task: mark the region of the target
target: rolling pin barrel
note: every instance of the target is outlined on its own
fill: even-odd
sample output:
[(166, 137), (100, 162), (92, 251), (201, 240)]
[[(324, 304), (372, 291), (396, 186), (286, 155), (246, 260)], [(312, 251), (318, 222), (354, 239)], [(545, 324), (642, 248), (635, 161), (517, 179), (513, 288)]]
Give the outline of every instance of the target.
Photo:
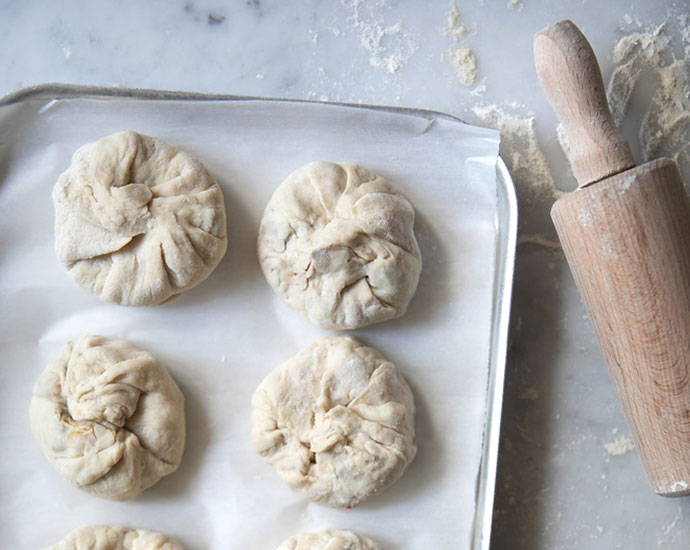
[(674, 162), (663, 158), (636, 168), (627, 144), (613, 123), (603, 90), (601, 75), (593, 51), (577, 27), (571, 21), (563, 21), (537, 34), (535, 41), (535, 62), (542, 85), (564, 126), (570, 149), (569, 155), (580, 189), (558, 200), (552, 210), (552, 217), (566, 257), (595, 328), (651, 483), (658, 494), (669, 496), (690, 495), (690, 203)]
[(554, 206), (552, 215), (564, 252), (595, 328), (650, 480), (657, 494), (671, 496), (690, 494), (690, 206), (674, 163), (666, 158), (622, 173), (560, 199)]

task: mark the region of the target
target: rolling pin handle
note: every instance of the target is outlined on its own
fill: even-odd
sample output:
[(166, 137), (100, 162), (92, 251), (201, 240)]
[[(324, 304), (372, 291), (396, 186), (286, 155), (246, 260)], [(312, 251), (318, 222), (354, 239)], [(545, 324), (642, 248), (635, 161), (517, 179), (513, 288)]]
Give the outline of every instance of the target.
[(595, 55), (588, 41), (572, 21), (564, 20), (538, 32), (534, 41), (534, 52), (536, 69), (541, 83), (557, 116), (563, 125), (568, 146), (568, 157), (579, 186), (583, 187), (635, 166), (635, 162), (628, 144), (615, 125), (607, 103), (601, 72)]

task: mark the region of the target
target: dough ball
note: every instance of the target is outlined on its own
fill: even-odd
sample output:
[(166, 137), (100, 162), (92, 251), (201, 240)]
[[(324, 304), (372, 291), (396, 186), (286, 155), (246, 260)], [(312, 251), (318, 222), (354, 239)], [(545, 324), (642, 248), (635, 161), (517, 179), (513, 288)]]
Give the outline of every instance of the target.
[(340, 530), (328, 530), (316, 533), (304, 533), (293, 537), (283, 543), (277, 550), (380, 550), (380, 547), (370, 539), (350, 531)]
[(71, 533), (63, 540), (49, 548), (49, 550), (184, 550), (181, 545), (169, 537), (159, 533), (145, 530), (116, 526), (87, 526), (76, 530)]
[(75, 152), (70, 166), (60, 177), (53, 191), (57, 256), (78, 283), (104, 300), (126, 305), (150, 305), (159, 304), (203, 281), (220, 262), (227, 248), (226, 221), (222, 191), (199, 161), (158, 139), (124, 130), (84, 146)]
[(30, 406), (30, 419), (32, 430), (44, 453), (60, 474), (85, 490), (100, 497), (115, 500), (129, 500), (178, 468), (183, 454), (185, 438), (184, 398), (174, 380), (149, 352), (140, 350), (127, 341), (111, 339), (100, 336), (84, 336), (68, 343), (40, 376), (35, 386)]
[(311, 322), (325, 329), (354, 329), (398, 317), (404, 314), (417, 286), (421, 269), (421, 255), (413, 232), (414, 211), (410, 203), (385, 179), (351, 163), (313, 162), (294, 171), (276, 190), (267, 205), (261, 225), (258, 242), (259, 259), (267, 281), (292, 307), (303, 312)]
[(394, 365), (373, 348), (364, 346), (353, 338), (337, 336), (320, 339), (270, 373), (255, 391), (252, 401), (252, 438), (257, 452), (273, 465), (282, 479), (293, 489), (319, 504), (335, 507), (351, 508), (396, 481), (417, 453), (414, 438), (414, 403), (411, 390)]

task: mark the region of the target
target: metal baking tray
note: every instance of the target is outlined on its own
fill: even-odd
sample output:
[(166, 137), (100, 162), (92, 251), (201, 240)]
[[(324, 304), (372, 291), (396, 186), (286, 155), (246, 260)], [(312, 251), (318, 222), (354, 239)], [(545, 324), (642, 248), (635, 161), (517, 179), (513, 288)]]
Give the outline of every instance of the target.
[[(493, 271), (493, 288), (488, 369), (488, 382), (486, 388), (486, 411), (483, 430), (481, 460), (476, 479), (475, 498), (475, 511), (469, 546), (472, 550), (489, 550), (504, 380), (517, 227), (517, 203), (511, 178), (502, 159), (497, 156), (495, 165), (496, 175), (496, 208), (493, 222), (495, 239), (495, 265)], [(16, 128), (2, 116), (10, 109), (20, 109), (26, 105), (41, 105), (40, 109), (31, 108), (32, 113), (48, 113), (54, 102), (73, 99), (89, 99), (106, 103), (116, 100), (132, 101), (144, 106), (149, 102), (174, 102), (248, 104), (255, 102), (267, 102), (279, 105), (317, 105), (335, 109), (346, 108), (365, 113), (388, 113), (426, 121), (430, 127), (437, 119), (464, 125), (461, 120), (447, 114), (426, 110), (301, 100), (293, 100), (214, 94), (202, 94), (182, 92), (96, 87), (56, 84), (47, 84), (19, 90), (0, 99), (0, 191), (5, 184), (7, 155), (12, 148), (11, 143)], [(16, 311), (2, 311), (7, 323), (12, 321)], [(12, 159), (21, 158), (21, 152), (12, 151)], [(12, 521), (2, 512), (6, 522)], [(7, 364), (1, 368), (15, 367)]]

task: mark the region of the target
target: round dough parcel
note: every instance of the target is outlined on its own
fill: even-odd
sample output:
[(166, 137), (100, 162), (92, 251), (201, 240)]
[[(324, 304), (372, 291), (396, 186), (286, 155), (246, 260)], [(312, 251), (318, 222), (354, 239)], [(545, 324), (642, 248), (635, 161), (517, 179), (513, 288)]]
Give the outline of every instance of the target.
[(126, 527), (98, 525), (83, 527), (74, 531), (57, 544), (51, 546), (48, 550), (183, 550), (182, 545), (169, 537), (160, 533), (139, 529), (134, 529)]
[(353, 338), (337, 336), (319, 340), (273, 371), (262, 381), (252, 397), (252, 437), (255, 448), (275, 469), (288, 486), (319, 504), (334, 507), (351, 508), (395, 482), (417, 453), (414, 438), (414, 402), (411, 390), (394, 365), (373, 348), (364, 346)]
[(68, 343), (42, 373), (34, 388), (30, 408), (30, 418), (32, 430), (46, 457), (62, 475), (84, 490), (100, 497), (115, 500), (129, 500), (177, 469), (181, 461), (185, 440), (184, 397), (168, 371), (150, 354), (125, 341), (96, 336), (84, 336)]
[(258, 242), (259, 260), (268, 283), (294, 308), (303, 312), (311, 322), (325, 329), (354, 329), (395, 318), (404, 314), (417, 286), (421, 270), (421, 256), (413, 230), (415, 213), (412, 206), (387, 180), (352, 163), (313, 162), (296, 170), (276, 189), (267, 206), (261, 224)]
[(185, 153), (155, 138), (124, 130), (83, 146), (74, 153), (70, 167), (60, 176), (54, 188), (56, 252), (78, 284), (105, 300), (125, 305), (155, 305), (197, 285), (209, 276), (223, 257), (227, 248), (226, 219), (222, 192), (202, 164)]
[(289, 539), (280, 545), (277, 550), (380, 550), (380, 547), (369, 538), (357, 534), (351, 531), (339, 530), (327, 530), (322, 532), (312, 533), (305, 533), (297, 535)]

